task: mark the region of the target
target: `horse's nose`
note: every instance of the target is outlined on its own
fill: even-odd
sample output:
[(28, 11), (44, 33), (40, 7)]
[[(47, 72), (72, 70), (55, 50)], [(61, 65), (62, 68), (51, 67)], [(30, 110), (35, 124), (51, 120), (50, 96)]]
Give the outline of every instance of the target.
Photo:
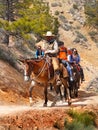
[(24, 81), (29, 81), (29, 76), (24, 76)]

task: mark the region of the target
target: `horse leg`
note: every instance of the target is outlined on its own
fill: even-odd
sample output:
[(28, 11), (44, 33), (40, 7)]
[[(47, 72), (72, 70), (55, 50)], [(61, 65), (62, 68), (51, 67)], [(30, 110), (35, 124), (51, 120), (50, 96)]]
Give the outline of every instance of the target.
[(47, 83), (44, 88), (45, 101), (43, 106), (46, 107), (47, 105), (48, 100), (47, 95)]
[(59, 94), (60, 92), (60, 97), (62, 101), (63, 96), (62, 93), (62, 89), (61, 91), (62, 87), (61, 89), (62, 85), (57, 85), (56, 88), (56, 93)]
[(77, 96), (78, 98), (78, 83), (77, 81), (74, 92), (76, 98)]
[(60, 72), (59, 70), (55, 70), (55, 74), (56, 84), (57, 86), (61, 85)]
[(30, 106), (34, 105), (33, 104), (32, 95), (32, 91), (34, 87), (35, 83), (36, 82), (32, 81), (29, 89), (29, 98)]
[(65, 86), (64, 88), (64, 94), (65, 102), (67, 99), (67, 92)]
[(58, 99), (58, 93), (56, 93), (55, 97), (52, 104), (51, 103), (51, 107), (55, 106), (56, 103)]
[(62, 85), (60, 85), (59, 88), (60, 95), (61, 101), (63, 98), (62, 92), (61, 88), (62, 90)]
[(72, 85), (69, 79), (69, 90), (70, 96), (72, 99)]
[(68, 105), (71, 105), (71, 99), (69, 89), (70, 88), (66, 88), (68, 101)]
[(55, 91), (55, 95), (52, 105), (51, 103), (51, 107), (55, 106), (56, 103), (58, 99), (58, 95), (60, 92), (61, 91), (60, 88), (61, 85), (58, 86), (55, 81), (54, 86)]
[[(62, 81), (64, 86), (64, 90), (66, 94), (65, 94), (65, 100), (68, 99), (68, 105), (71, 105), (71, 97), (70, 96), (69, 86), (68, 86), (68, 78), (64, 78), (64, 79), (62, 79)], [(68, 97), (66, 98), (66, 97)], [(66, 96), (67, 95), (67, 96)]]
[(52, 83), (48, 84), (50, 85), (50, 89), (52, 92), (53, 88)]

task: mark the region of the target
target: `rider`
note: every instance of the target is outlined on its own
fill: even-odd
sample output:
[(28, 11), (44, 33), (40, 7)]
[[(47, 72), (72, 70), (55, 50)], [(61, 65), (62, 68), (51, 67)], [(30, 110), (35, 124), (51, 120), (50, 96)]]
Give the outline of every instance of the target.
[(73, 81), (72, 72), (71, 67), (68, 62), (67, 59), (67, 55), (68, 51), (66, 47), (65, 48), (64, 43), (65, 42), (61, 41), (59, 43), (59, 52), (57, 57), (59, 58), (61, 63), (63, 63), (65, 67), (66, 67), (68, 72), (70, 76), (70, 81)]
[(80, 72), (82, 77), (82, 81), (85, 81), (84, 76), (83, 68), (81, 67), (80, 62), (80, 55), (78, 53), (77, 49), (75, 48), (72, 49), (72, 54), (68, 56), (68, 59), (69, 63), (76, 65), (77, 68)]
[[(56, 36), (52, 34), (52, 32), (51, 31), (47, 31), (45, 35), (44, 36), (45, 40), (44, 44), (45, 50), (44, 48), (45, 54), (46, 55), (48, 56), (46, 57), (51, 57), (52, 62), (55, 74), (58, 75), (59, 79), (58, 81), (57, 79), (58, 84), (57, 82), (58, 85), (60, 81), (61, 84), (60, 75), (60, 66), (59, 61), (57, 57), (58, 51), (59, 51), (58, 44), (56, 38)], [(65, 76), (63, 72), (63, 78)]]
[(41, 47), (40, 44), (37, 48), (36, 53), (35, 51), (35, 56), (36, 58), (40, 58), (44, 56), (44, 52)]

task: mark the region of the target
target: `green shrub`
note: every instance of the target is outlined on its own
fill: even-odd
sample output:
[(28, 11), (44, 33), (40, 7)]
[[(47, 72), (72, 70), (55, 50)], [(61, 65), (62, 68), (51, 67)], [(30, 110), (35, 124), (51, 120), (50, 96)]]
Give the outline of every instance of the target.
[(73, 7), (74, 9), (78, 9), (78, 5), (74, 4), (73, 3)]
[(88, 112), (86, 111), (79, 113), (78, 112), (73, 110), (69, 110), (68, 113), (71, 118), (72, 116), (73, 121), (72, 119), (72, 122), (70, 122), (67, 120), (66, 119), (64, 125), (66, 129), (67, 130), (95, 130), (95, 117), (96, 117), (94, 113), (92, 112)]
[(59, 11), (55, 11), (55, 15), (59, 15)]
[(83, 41), (87, 41), (87, 39), (84, 35), (77, 31), (76, 30), (77, 36), (78, 37), (80, 37), (78, 38), (85, 40)]
[(88, 33), (91, 37), (97, 35), (98, 35), (98, 33), (96, 31), (92, 31)]
[(84, 126), (84, 124), (78, 121), (74, 120), (73, 122), (66, 124), (66, 128), (65, 126), (66, 130), (95, 130), (95, 127), (91, 125), (87, 126)]

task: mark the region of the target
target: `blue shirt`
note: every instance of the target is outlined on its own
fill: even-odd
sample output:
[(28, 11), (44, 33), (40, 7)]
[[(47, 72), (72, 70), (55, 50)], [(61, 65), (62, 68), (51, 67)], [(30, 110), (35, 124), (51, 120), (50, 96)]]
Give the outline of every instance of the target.
[(75, 60), (76, 64), (79, 64), (80, 60), (80, 58), (79, 54), (75, 56), (74, 55), (70, 55), (69, 57), (69, 61), (70, 63), (74, 63)]
[(38, 50), (38, 48), (35, 53), (35, 58), (39, 58), (39, 56), (43, 57), (44, 56), (44, 52), (42, 50)]

